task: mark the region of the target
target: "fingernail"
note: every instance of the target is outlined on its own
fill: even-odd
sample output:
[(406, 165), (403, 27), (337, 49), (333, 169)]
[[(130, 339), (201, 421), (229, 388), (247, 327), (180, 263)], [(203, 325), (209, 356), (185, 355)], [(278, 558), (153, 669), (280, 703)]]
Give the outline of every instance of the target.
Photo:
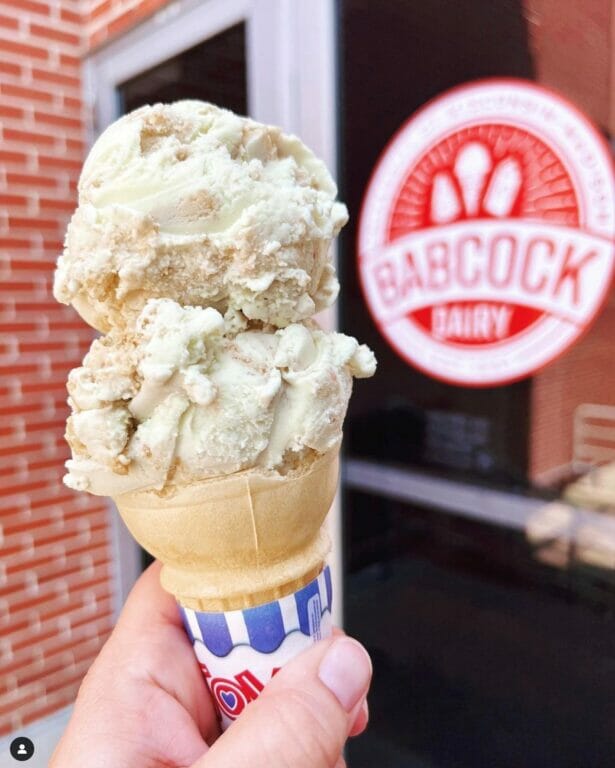
[(333, 643), (322, 660), (319, 669), (318, 676), (321, 681), (335, 696), (346, 711), (350, 712), (353, 708), (365, 694), (371, 678), (372, 668), (370, 657), (361, 645), (350, 638), (340, 638)]
[(369, 709), (367, 700), (366, 698), (363, 702), (363, 703), (361, 708), (364, 714), (366, 721), (369, 721)]

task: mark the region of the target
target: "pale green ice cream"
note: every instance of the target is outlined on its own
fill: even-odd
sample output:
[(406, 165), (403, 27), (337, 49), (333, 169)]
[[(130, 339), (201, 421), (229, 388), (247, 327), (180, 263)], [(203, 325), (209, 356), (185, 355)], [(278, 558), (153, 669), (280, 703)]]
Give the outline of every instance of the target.
[(313, 324), (294, 324), (273, 332), (253, 330), (227, 335), (222, 316), (212, 308), (183, 307), (169, 299), (149, 301), (141, 312), (134, 331), (115, 331), (94, 342), (81, 367), (71, 371), (68, 385), (73, 413), (68, 421), (67, 436), (73, 452), (65, 482), (72, 487), (108, 496), (145, 488), (161, 489), (168, 483), (184, 484), (253, 467), (280, 471), (330, 449), (339, 442), (354, 377), (372, 376), (376, 365), (372, 351), (345, 334), (323, 332)]
[(54, 289), (57, 300), (72, 305), (90, 325), (102, 331), (133, 324), (146, 301), (153, 297), (171, 298), (183, 305), (214, 307), (224, 314), (229, 310), (280, 327), (308, 318), (335, 302), (339, 287), (329, 253), (330, 244), (347, 220), (346, 206), (336, 200), (337, 189), (325, 165), (294, 136), (200, 101), (181, 101), (174, 104), (147, 106), (128, 114), (107, 128), (95, 143), (85, 163), (79, 184), (79, 205), (69, 225), (63, 254), (59, 260)]
[(329, 253), (330, 244), (348, 218), (345, 206), (336, 200), (337, 189), (327, 169), (297, 138), (201, 101), (184, 101), (138, 109), (111, 125), (95, 143), (85, 163), (79, 184), (79, 205), (68, 227), (64, 251), (58, 262), (53, 293), (59, 301), (72, 304), (88, 323), (107, 334), (94, 341), (81, 366), (70, 373), (67, 436), (73, 456), (67, 463), (66, 485), (96, 494), (116, 496), (131, 491), (187, 484), (248, 469), (284, 473), (314, 460), (340, 443), (353, 377), (373, 376), (376, 365), (372, 351), (349, 336), (323, 332), (310, 318), (335, 301), (339, 287)]

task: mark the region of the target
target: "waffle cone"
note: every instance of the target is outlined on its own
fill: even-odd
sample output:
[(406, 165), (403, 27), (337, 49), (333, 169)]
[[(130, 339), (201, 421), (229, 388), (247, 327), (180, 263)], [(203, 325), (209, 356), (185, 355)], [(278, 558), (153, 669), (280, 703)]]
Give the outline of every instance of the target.
[(251, 607), (290, 594), (311, 581), (321, 570), (330, 545), (324, 522), (335, 493), (339, 465), (338, 447), (308, 464), (283, 475), (250, 470), (168, 489), (162, 492), (148, 490), (122, 494), (114, 499), (123, 520), (140, 545), (163, 563), (161, 584), (185, 607), (201, 611), (223, 611)]

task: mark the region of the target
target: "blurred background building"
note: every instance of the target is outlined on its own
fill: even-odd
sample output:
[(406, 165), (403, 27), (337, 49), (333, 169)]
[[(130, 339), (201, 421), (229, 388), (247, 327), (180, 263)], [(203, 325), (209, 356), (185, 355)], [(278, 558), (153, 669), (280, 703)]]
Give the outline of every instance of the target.
[(590, 331), (562, 357), (530, 379), (481, 391), (443, 384), (410, 367), (387, 344), (370, 318), (358, 282), (355, 245), (360, 206), (370, 174), (388, 139), (416, 109), (448, 88), (480, 77), (515, 76), (554, 87), (593, 119), (609, 142), (615, 128), (615, 101), (613, 96), (615, 5), (611, 0), (371, 0), (0, 0), (0, 239), (2, 282), (0, 301), (1, 467), (0, 566), (0, 757), (14, 733), (29, 735), (36, 743), (41, 766), (63, 726), (82, 677), (107, 636), (126, 593), (142, 565), (139, 554), (103, 500), (71, 492), (61, 484), (67, 372), (80, 363), (93, 335), (71, 309), (55, 304), (51, 294), (53, 268), (76, 197), (77, 177), (88, 146), (110, 120), (144, 103), (190, 97), (208, 100), (297, 132), (333, 169), (352, 217), (337, 250), (343, 288), (338, 312), (323, 319), (371, 344), (380, 361), (378, 376), (357, 386), (348, 420), (342, 489), (343, 533), (337, 513), (335, 554), (347, 628), (365, 642), (376, 660), (370, 731), (349, 747), (349, 765), (415, 768), (572, 768), (609, 766), (615, 749), (615, 517), (615, 393), (614, 380), (615, 298), (613, 293)]

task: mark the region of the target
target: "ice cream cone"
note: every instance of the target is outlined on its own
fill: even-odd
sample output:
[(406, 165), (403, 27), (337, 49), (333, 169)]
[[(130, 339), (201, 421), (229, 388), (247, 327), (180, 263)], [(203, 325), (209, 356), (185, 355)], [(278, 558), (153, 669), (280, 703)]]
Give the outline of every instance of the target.
[(161, 581), (164, 588), (175, 596), (182, 606), (199, 611), (225, 611), (249, 608), (291, 594), (315, 578), (322, 568), (330, 545), (323, 523), (334, 497), (337, 482), (339, 447), (284, 475), (275, 472), (267, 473), (254, 469), (185, 486), (171, 487), (162, 492), (148, 490), (122, 494), (114, 499), (127, 526), (139, 544), (163, 563)]
[(57, 300), (72, 304), (88, 323), (104, 332), (69, 378), (70, 415), (66, 432), (72, 451), (64, 481), (70, 488), (112, 498), (135, 540), (162, 562), (161, 585), (178, 600), (185, 627), (225, 729), (282, 666), (307, 647), (332, 634), (332, 582), (325, 560), (330, 545), (324, 522), (335, 493), (342, 426), (354, 379), (373, 376), (377, 364), (370, 349), (345, 334), (323, 332), (310, 318), (334, 302), (339, 288), (328, 247), (348, 217), (327, 169), (297, 138), (196, 100), (142, 107), (109, 127), (93, 146), (81, 174), (79, 204), (70, 224), (53, 286)]

